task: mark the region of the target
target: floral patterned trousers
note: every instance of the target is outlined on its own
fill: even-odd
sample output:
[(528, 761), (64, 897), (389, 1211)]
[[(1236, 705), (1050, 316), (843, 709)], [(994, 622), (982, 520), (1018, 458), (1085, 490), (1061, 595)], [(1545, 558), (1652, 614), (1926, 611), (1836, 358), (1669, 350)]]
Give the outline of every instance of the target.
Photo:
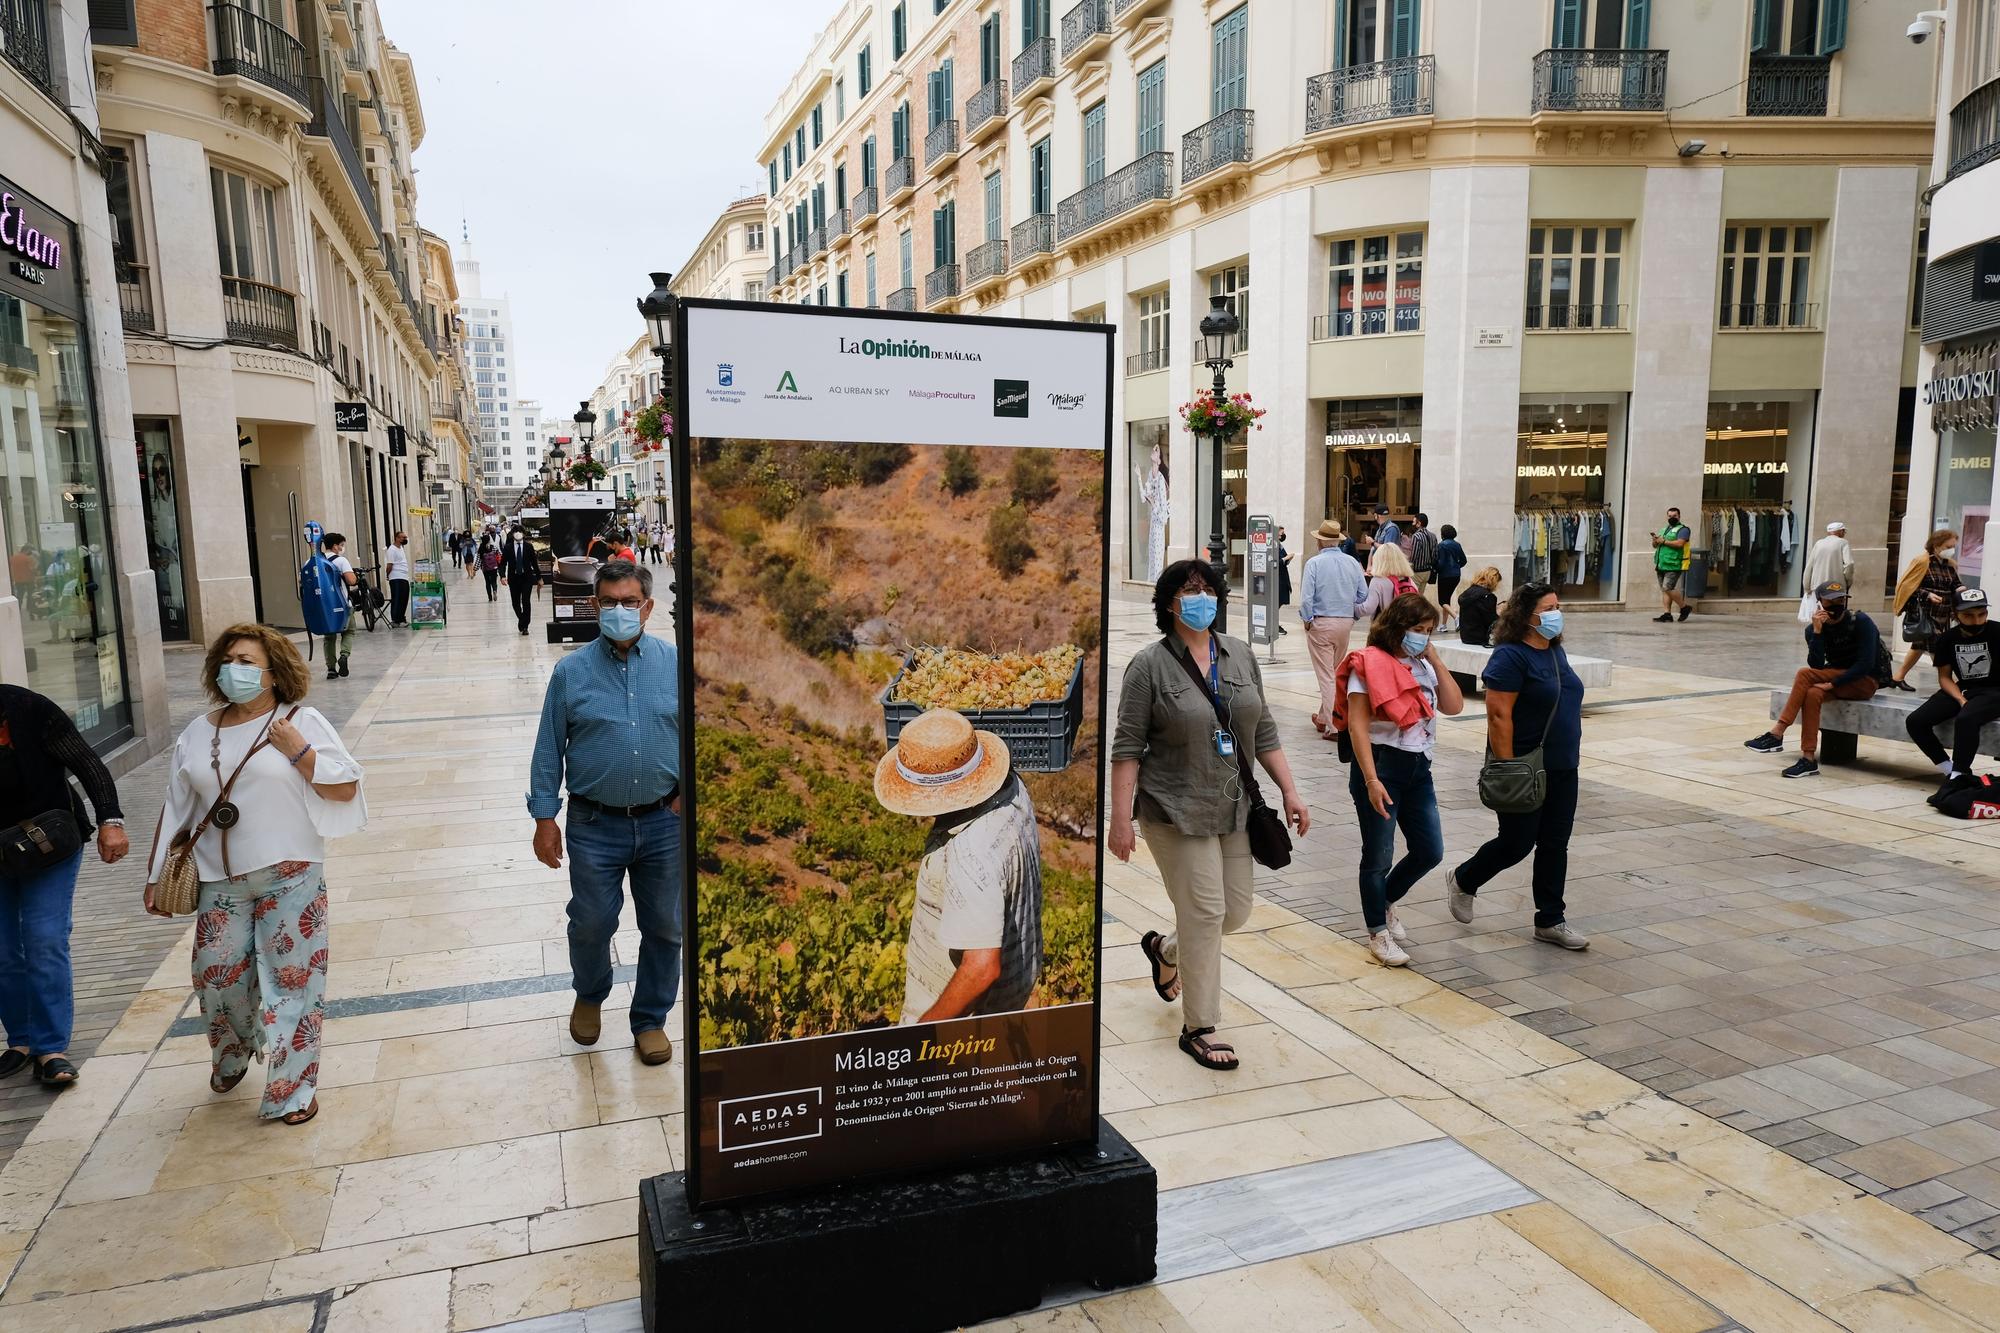
[(193, 985), (199, 996), (216, 1077), (226, 1080), (240, 1076), (254, 1056), (265, 1059), (269, 1073), (259, 1115), (270, 1120), (310, 1106), (316, 1093), (328, 957), (328, 905), (321, 863), (284, 862), (231, 878), (201, 883), (193, 958)]

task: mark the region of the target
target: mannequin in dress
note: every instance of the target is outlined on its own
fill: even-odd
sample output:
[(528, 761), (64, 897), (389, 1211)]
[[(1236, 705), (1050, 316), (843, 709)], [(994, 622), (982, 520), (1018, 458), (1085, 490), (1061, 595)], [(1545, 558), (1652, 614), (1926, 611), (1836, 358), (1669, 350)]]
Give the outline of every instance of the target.
[(1170, 512), (1170, 505), (1167, 467), (1161, 448), (1157, 445), (1151, 450), (1149, 460), (1152, 471), (1141, 482), (1140, 496), (1149, 508), (1147, 579), (1157, 582), (1165, 563), (1166, 530)]

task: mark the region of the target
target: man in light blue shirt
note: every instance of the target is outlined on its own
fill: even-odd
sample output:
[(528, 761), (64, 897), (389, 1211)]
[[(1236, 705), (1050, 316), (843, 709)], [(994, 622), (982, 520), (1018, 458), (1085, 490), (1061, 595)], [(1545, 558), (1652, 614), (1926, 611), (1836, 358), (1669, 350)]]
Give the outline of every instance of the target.
[(1373, 541), (1377, 544), (1400, 544), (1401, 529), (1393, 520), (1386, 505), (1378, 504), (1375, 511), (1377, 525)]
[(1339, 523), (1330, 519), (1322, 523), (1313, 536), (1320, 550), (1304, 566), (1299, 604), (1300, 616), (1306, 627), (1308, 648), (1320, 690), (1321, 704), (1313, 719), (1323, 734), (1332, 725), (1333, 705), (1337, 701), (1336, 672), (1342, 660), (1347, 656), (1356, 607), (1367, 595), (1367, 576), (1360, 563), (1341, 548), (1345, 538)]
[(681, 731), (677, 651), (670, 642), (643, 633), (653, 607), (651, 570), (614, 560), (596, 572), (600, 637), (558, 662), (547, 688), (532, 763), (527, 809), (536, 822), (534, 852), (550, 868), (561, 867), (565, 832), (555, 823), (565, 782), (570, 796), (567, 826), (571, 889), (568, 940), (575, 993), (569, 1031), (578, 1045), (594, 1045), (601, 1032), (601, 1007), (613, 987), (611, 949), (628, 874), (641, 942), (630, 1017), (637, 1054), (649, 1065), (665, 1064), (673, 1051), (663, 1028), (678, 991), (682, 944), (679, 769)]

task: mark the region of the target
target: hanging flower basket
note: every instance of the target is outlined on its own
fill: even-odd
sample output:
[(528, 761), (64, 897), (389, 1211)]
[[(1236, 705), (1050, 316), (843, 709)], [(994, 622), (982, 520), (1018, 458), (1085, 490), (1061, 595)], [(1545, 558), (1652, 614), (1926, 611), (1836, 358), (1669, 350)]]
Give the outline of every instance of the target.
[(567, 474), (572, 485), (585, 485), (605, 478), (607, 474), (605, 466), (593, 459), (576, 461), (568, 466)]
[(1204, 390), (1191, 401), (1181, 405), (1179, 411), (1184, 429), (1195, 434), (1231, 438), (1252, 426), (1261, 431), (1260, 419), (1267, 410), (1254, 407), (1249, 392), (1239, 392), (1219, 399), (1211, 390)]
[(659, 447), (674, 428), (671, 414), (667, 412), (663, 398), (657, 400), (640, 411), (632, 421), (633, 434), (642, 447)]

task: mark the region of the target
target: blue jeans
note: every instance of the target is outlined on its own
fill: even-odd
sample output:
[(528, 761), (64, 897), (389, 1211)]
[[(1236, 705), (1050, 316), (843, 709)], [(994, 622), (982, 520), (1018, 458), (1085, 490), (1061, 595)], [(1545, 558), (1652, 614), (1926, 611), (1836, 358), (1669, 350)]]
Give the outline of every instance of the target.
[[(1429, 757), (1377, 744), (1372, 750), (1376, 775), (1386, 788), (1391, 805), (1390, 817), (1379, 816), (1369, 801), (1360, 765), (1350, 765), (1350, 786), (1362, 839), (1359, 882), (1364, 918), (1371, 934), (1386, 928), (1388, 909), (1443, 860), (1444, 846)], [(1404, 857), (1393, 865), (1395, 832), (1400, 826), (1407, 846)]]
[(641, 941), (630, 1021), (633, 1033), (662, 1029), (677, 996), (682, 961), (681, 820), (667, 808), (634, 818), (571, 803), (566, 823), (571, 889), (568, 936), (574, 990), (582, 1003), (601, 1004), (613, 988), (611, 944), (618, 925), (625, 878), (628, 874)]
[(0, 872), (0, 1022), (10, 1046), (25, 1047), (36, 1057), (67, 1051), (74, 1014), (70, 944), (73, 894), (83, 854), (82, 850), (55, 866), (24, 878)]

